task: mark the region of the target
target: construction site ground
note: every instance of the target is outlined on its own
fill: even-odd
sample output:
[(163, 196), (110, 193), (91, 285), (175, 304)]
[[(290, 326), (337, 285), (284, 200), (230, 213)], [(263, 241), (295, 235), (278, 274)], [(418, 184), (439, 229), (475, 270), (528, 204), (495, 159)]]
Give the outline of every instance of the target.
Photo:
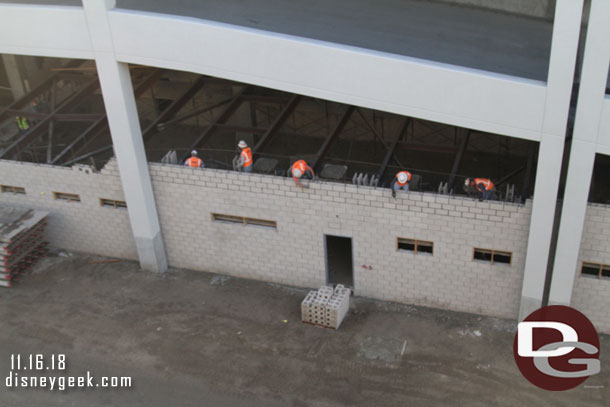
[[(141, 271), (136, 262), (103, 263), (99, 257), (57, 251), (42, 259), (14, 288), (0, 290), (0, 368), (2, 372), (1, 406), (296, 406), (606, 406), (610, 404), (610, 337), (601, 335), (601, 372), (576, 389), (565, 392), (547, 392), (534, 387), (522, 377), (513, 360), (514, 321), (377, 301), (354, 297), (346, 320), (338, 331), (300, 323), (300, 303), (308, 290), (205, 273), (173, 269), (163, 276)], [(61, 392), (41, 389), (5, 388), (4, 381), (9, 372), (11, 354), (66, 354), (67, 372), (49, 371), (48, 376), (81, 375), (89, 371), (94, 376), (132, 376), (131, 389), (72, 389)]]

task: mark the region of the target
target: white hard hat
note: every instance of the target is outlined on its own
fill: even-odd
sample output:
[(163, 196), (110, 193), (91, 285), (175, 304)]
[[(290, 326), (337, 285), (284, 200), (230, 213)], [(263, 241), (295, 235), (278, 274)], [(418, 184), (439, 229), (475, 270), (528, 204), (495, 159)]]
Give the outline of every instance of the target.
[(466, 187), (470, 186), (470, 182), (471, 180), (470, 178), (466, 178), (465, 181), (465, 183), (464, 183)]
[(299, 178), (303, 175), (300, 169), (293, 169), (292, 173), (295, 177)]
[(198, 154), (197, 150), (192, 150), (191, 153), (192, 157), (193, 156), (199, 155)]
[(246, 148), (248, 146), (246, 142), (243, 140), (242, 140), (238, 143), (238, 147), (244, 149), (242, 148)]
[(404, 172), (400, 172), (398, 176), (398, 181), (401, 183), (406, 183), (408, 179), (407, 174)]

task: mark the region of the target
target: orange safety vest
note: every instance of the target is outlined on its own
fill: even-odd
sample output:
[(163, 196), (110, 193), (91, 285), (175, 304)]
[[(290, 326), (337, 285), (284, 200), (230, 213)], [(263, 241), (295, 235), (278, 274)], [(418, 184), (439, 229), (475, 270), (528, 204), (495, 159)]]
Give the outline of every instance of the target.
[[(396, 174), (396, 181), (398, 185), (403, 186), (410, 182), (412, 177), (412, 175), (410, 172), (406, 171), (402, 171)], [(407, 175), (407, 180), (405, 183), (401, 183), (399, 180), (399, 175), (403, 173)]]
[(241, 154), (240, 154), (243, 159), (243, 167), (249, 167), (251, 164), (252, 166), (252, 153), (250, 148), (248, 146), (241, 151)]
[(196, 157), (192, 157), (186, 160), (186, 165), (190, 167), (194, 167), (197, 168), (201, 167), (202, 161), (200, 158)]
[(494, 188), (494, 185), (492, 181), (488, 179), (480, 178), (475, 178), (475, 185), (477, 188), (478, 190), (478, 185), (481, 184), (483, 184), (485, 188), (486, 191), (489, 191)]

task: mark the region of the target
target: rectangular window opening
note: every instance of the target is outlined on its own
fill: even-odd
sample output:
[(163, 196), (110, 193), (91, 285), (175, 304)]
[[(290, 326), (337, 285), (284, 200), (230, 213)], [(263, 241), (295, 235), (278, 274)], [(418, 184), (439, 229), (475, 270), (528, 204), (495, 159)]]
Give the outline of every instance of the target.
[(245, 218), (246, 224), (248, 225), (252, 225), (271, 228), (276, 229), (278, 224), (274, 221), (259, 219), (249, 218)]
[(494, 263), (496, 263), (511, 264), (512, 254), (507, 252), (494, 251), (493, 255), (493, 259)]
[(5, 185), (0, 185), (0, 189), (2, 193), (24, 194), (26, 193), (25, 188), (21, 187)]
[(245, 218), (236, 216), (220, 214), (212, 213), (212, 220), (215, 221), (219, 222), (236, 223), (242, 224), (244, 223), (244, 219)]
[(508, 252), (500, 251), (489, 249), (474, 248), (473, 256), (473, 260), (477, 260), (482, 261), (489, 262), (492, 264), (498, 263), (512, 265), (512, 253)]
[(602, 278), (605, 278), (610, 279), (610, 266), (606, 265), (605, 264), (602, 268), (601, 275)]
[(397, 251), (409, 251), (413, 252), (417, 254), (420, 253), (433, 254), (433, 247), (434, 243), (429, 241), (425, 241), (413, 239), (403, 238), (397, 238)]
[(126, 202), (124, 201), (100, 198), (100, 204), (102, 207), (123, 208), (127, 208)]
[(595, 278), (600, 278), (602, 274), (602, 269), (605, 268), (601, 265), (603, 264), (593, 263), (589, 263), (583, 262), (583, 264), (581, 270), (581, 275), (586, 277)]
[(492, 258), (493, 258), (491, 250), (478, 249), (474, 249), (474, 259), (477, 260), (492, 262)]
[(277, 229), (277, 222), (275, 221), (262, 219), (252, 218), (231, 215), (212, 213), (211, 214), (212, 221), (239, 224), (246, 226), (255, 226), (269, 228), (273, 229)]
[(56, 200), (62, 200), (70, 202), (80, 202), (81, 200), (79, 195), (78, 194), (74, 194), (57, 192), (53, 192), (55, 201)]

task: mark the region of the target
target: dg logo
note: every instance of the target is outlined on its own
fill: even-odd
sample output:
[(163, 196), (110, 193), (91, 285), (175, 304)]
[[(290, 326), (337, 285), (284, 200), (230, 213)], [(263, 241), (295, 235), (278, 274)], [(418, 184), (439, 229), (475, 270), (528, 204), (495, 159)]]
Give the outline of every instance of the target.
[(571, 389), (581, 384), (590, 376), (600, 372), (599, 349), (599, 337), (594, 327), (587, 317), (575, 309), (565, 306), (546, 306), (529, 315), (523, 322), (519, 323), (513, 346), (515, 360), (519, 369), (526, 379), (542, 389), (554, 391), (562, 391)]

